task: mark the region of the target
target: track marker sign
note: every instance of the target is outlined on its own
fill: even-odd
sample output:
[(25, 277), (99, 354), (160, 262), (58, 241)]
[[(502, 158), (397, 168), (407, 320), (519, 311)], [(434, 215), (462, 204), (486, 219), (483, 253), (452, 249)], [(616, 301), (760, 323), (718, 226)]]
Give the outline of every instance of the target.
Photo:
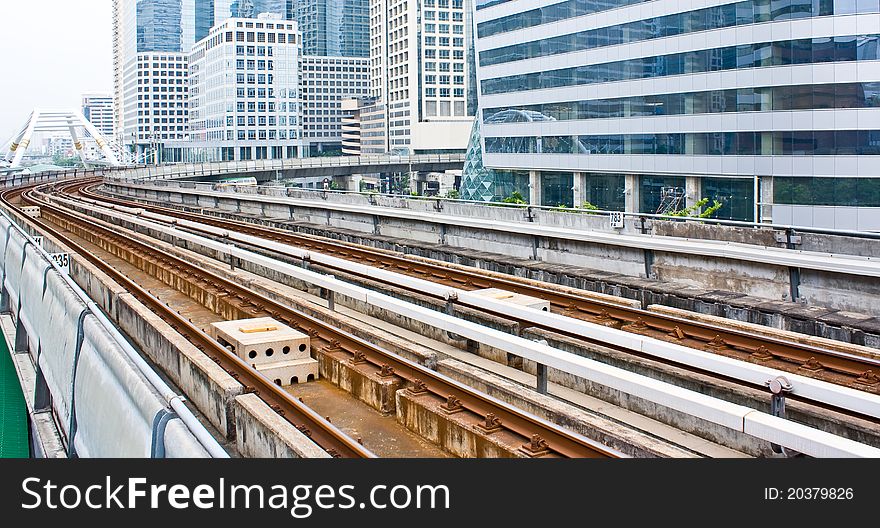
[(53, 261), (64, 273), (69, 275), (70, 271), (70, 259), (68, 253), (50, 253), (49, 255)]

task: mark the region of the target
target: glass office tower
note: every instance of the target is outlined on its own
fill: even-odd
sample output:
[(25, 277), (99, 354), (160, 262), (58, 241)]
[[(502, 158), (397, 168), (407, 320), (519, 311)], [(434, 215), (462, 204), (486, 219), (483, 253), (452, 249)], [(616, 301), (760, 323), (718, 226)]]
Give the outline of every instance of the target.
[(295, 4), (295, 16), (303, 36), (303, 50), (305, 55), (330, 56), (369, 57), (369, 0), (298, 0)]
[(217, 14), (217, 24), (227, 17), (256, 18), (259, 14), (266, 13), (272, 13), (280, 15), (284, 19), (292, 19), (292, 8), (293, 2), (290, 0), (218, 0), (218, 4), (224, 4), (225, 8), (218, 5)]
[(157, 51), (172, 52), (181, 51), (182, 45), (182, 38), (183, 4), (182, 0), (139, 0), (137, 4), (137, 52)]
[(880, 229), (880, 3), (876, 0), (758, 0), (727, 2), (700, 0), (686, 4), (671, 0), (563, 0), (478, 0), (475, 9), (482, 149), (484, 167), (529, 171), (533, 201), (555, 206), (561, 188), (571, 179), (570, 202), (588, 201), (602, 208), (655, 213), (694, 204), (703, 197), (724, 202), (718, 217), (842, 228)]
[(195, 0), (195, 14), (194, 18), (195, 32), (195, 40), (196, 42), (204, 38), (209, 32), (215, 21), (215, 0)]

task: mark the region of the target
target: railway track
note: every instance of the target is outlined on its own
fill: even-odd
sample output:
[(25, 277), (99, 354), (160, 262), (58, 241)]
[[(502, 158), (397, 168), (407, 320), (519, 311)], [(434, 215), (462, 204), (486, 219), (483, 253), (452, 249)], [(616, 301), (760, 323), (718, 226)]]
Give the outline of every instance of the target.
[[(545, 287), (534, 281), (513, 277), (500, 277), (482, 270), (444, 263), (439, 263), (355, 244), (293, 233), (282, 229), (233, 220), (99, 194), (90, 189), (94, 184), (66, 185), (66, 190), (96, 201), (140, 208), (327, 254), (346, 260), (362, 263), (433, 282), (466, 290), (497, 288), (549, 301), (553, 311), (567, 316), (721, 355), (768, 366), (880, 395), (880, 359), (772, 337), (751, 334), (744, 331), (621, 305), (587, 296)], [(402, 288), (400, 284), (387, 283), (396, 288)], [(536, 326), (527, 322), (520, 322), (527, 326)]]
[[(54, 224), (146, 271), (159, 269), (169, 271), (177, 288), (193, 297), (200, 291), (222, 306), (217, 310), (230, 317), (270, 317), (309, 334), (316, 350), (342, 358), (354, 365), (364, 365), (375, 370), (381, 377), (402, 379), (413, 396), (432, 399), (450, 412), (463, 413), (475, 428), (489, 423), (490, 434), (503, 434), (505, 438), (522, 446), (521, 455), (568, 458), (620, 456), (616, 451), (503, 403), (469, 387), (393, 354), (224, 278), (121, 233), (104, 223), (44, 200), (34, 186), (3, 192), (0, 198), (8, 207), (18, 208), (12, 201), (18, 194), (25, 203), (41, 206), (41, 217), (52, 221), (31, 219), (41, 230), (51, 234), (107, 273), (244, 385), (247, 392), (253, 392), (266, 401), (275, 411), (302, 431), (333, 456), (363, 458), (375, 456), (366, 449), (211, 338), (183, 316), (171, 310), (157, 298), (111, 266), (92, 256)], [(76, 182), (66, 189), (84, 186), (85, 182)]]

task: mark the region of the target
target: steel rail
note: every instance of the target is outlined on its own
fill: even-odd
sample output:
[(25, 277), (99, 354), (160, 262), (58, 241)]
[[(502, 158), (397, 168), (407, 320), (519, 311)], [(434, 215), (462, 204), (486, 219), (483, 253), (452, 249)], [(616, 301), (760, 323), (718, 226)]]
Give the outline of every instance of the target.
[[(498, 288), (549, 301), (554, 308), (568, 316), (593, 322), (723, 355), (738, 355), (762, 364), (774, 358), (784, 363), (783, 370), (813, 377), (827, 370), (849, 377), (853, 387), (871, 392), (880, 392), (880, 359), (767, 336), (754, 335), (744, 331), (636, 308), (527, 283), (522, 279), (497, 277), (478, 270), (469, 270), (410, 258), (382, 250), (331, 240), (291, 233), (282, 229), (222, 218), (106, 196), (81, 187), (80, 193), (90, 199), (165, 213), (171, 216), (193, 219), (199, 222), (325, 253), (344, 259), (392, 269), (396, 272), (467, 290)], [(525, 321), (519, 321), (526, 326), (541, 326)], [(394, 287), (407, 288), (403, 285), (388, 282)], [(382, 279), (360, 275), (373, 281)], [(331, 264), (322, 263), (324, 267), (333, 268)], [(358, 274), (346, 269), (349, 274)]]
[[(253, 392), (270, 406), (276, 412), (299, 429), (330, 455), (349, 458), (374, 458), (375, 455), (327, 421), (317, 413), (303, 404), (210, 337), (184, 317), (164, 304), (159, 299), (115, 268), (95, 257), (85, 248), (57, 229), (40, 220), (30, 219), (43, 232), (49, 233), (73, 251), (87, 259), (122, 286), (155, 313), (171, 325), (173, 329), (183, 335), (200, 350), (204, 352), (245, 387), (245, 393)], [(54, 210), (51, 204), (28, 197), (29, 190), (14, 189), (23, 195), (24, 200)], [(10, 200), (10, 191), (5, 191), (0, 198), (6, 205), (18, 209)]]
[(336, 203), (328, 208), (327, 201), (261, 194), (236, 195), (222, 192), (184, 188), (165, 189), (150, 187), (155, 192), (172, 192), (183, 195), (200, 196), (265, 204), (276, 204), (363, 215), (457, 227), (463, 227), (519, 235), (568, 240), (585, 243), (688, 254), (788, 267), (794, 267), (827, 272), (880, 277), (880, 262), (876, 259), (855, 255), (831, 254), (766, 246), (750, 245), (735, 242), (665, 236), (619, 233), (554, 226), (539, 223), (520, 221), (503, 221), (457, 215), (438, 215), (434, 212), (372, 205), (344, 204)]
[[(377, 371), (388, 377), (397, 376), (409, 382), (412, 394), (428, 393), (439, 400), (451, 403), (474, 414), (474, 425), (483, 421), (487, 415), (492, 414), (500, 421), (499, 426), (516, 435), (526, 446), (537, 434), (547, 445), (547, 450), (553, 455), (569, 458), (592, 457), (620, 457), (621, 453), (575, 433), (571, 432), (413, 362), (384, 350), (321, 321), (266, 297), (255, 293), (236, 283), (206, 272), (168, 254), (162, 254), (163, 258), (172, 261), (181, 268), (194, 268), (195, 272), (211, 276), (211, 280), (235, 296), (253, 299), (253, 304), (271, 316), (308, 331), (311, 336), (327, 343), (325, 352), (349, 353), (354, 363), (367, 362), (377, 367)], [(112, 230), (79, 213), (72, 213), (48, 201), (32, 198), (54, 214), (81, 222), (89, 222), (89, 228), (113, 235)], [(137, 246), (147, 253), (157, 251), (132, 238), (125, 238), (125, 243)]]
[[(878, 456), (876, 449), (742, 406), (703, 395), (697, 391), (682, 389), (676, 386), (565, 352), (415, 305), (312, 271), (221, 242), (188, 232), (181, 228), (191, 223), (163, 215), (153, 215), (143, 210), (114, 206), (95, 206), (60, 197), (52, 199), (99, 218), (130, 223), (138, 231), (144, 229), (157, 232), (201, 245), (219, 253), (246, 260), (279, 272), (361, 300), (403, 316), (417, 320), (554, 368), (675, 409), (812, 456)], [(560, 320), (561, 326), (578, 324), (575, 320), (563, 321), (564, 317), (483, 298), (480, 302), (507, 313), (533, 312), (543, 318)], [(309, 253), (288, 246), (290, 254), (308, 257)], [(219, 228), (211, 228), (212, 233), (229, 233)], [(469, 292), (459, 291), (459, 295), (474, 296)], [(427, 287), (437, 292), (444, 287)], [(670, 343), (668, 347), (685, 348)], [(850, 393), (859, 392), (840, 388)]]

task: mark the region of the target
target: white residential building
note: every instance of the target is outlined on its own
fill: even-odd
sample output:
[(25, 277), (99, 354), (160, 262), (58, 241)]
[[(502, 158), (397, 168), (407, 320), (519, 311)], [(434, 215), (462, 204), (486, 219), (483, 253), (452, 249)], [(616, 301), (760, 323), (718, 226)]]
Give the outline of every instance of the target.
[(300, 124), (300, 87), (299, 70), (301, 42), (296, 22), (273, 18), (268, 14), (256, 19), (231, 18), (213, 27), (206, 38), (195, 45), (189, 58), (190, 99), (189, 104), (190, 141), (181, 146), (181, 156), (185, 161), (276, 159), (303, 157), (305, 153)]
[(168, 147), (175, 142), (187, 139), (187, 52), (195, 40), (196, 8), (203, 4), (202, 0), (113, 0), (114, 56), (114, 114), (116, 126), (116, 139), (120, 144), (134, 148), (140, 161), (176, 161), (166, 156)]
[(91, 122), (108, 140), (114, 139), (115, 133), (113, 110), (113, 99), (111, 95), (105, 94), (95, 94), (91, 93), (82, 95), (82, 112), (85, 118)]
[(470, 0), (370, 0), (370, 45), (371, 95), (377, 98), (376, 113), (383, 114), (385, 151), (418, 153), (464, 151), (473, 120), (475, 101), (473, 74)]

